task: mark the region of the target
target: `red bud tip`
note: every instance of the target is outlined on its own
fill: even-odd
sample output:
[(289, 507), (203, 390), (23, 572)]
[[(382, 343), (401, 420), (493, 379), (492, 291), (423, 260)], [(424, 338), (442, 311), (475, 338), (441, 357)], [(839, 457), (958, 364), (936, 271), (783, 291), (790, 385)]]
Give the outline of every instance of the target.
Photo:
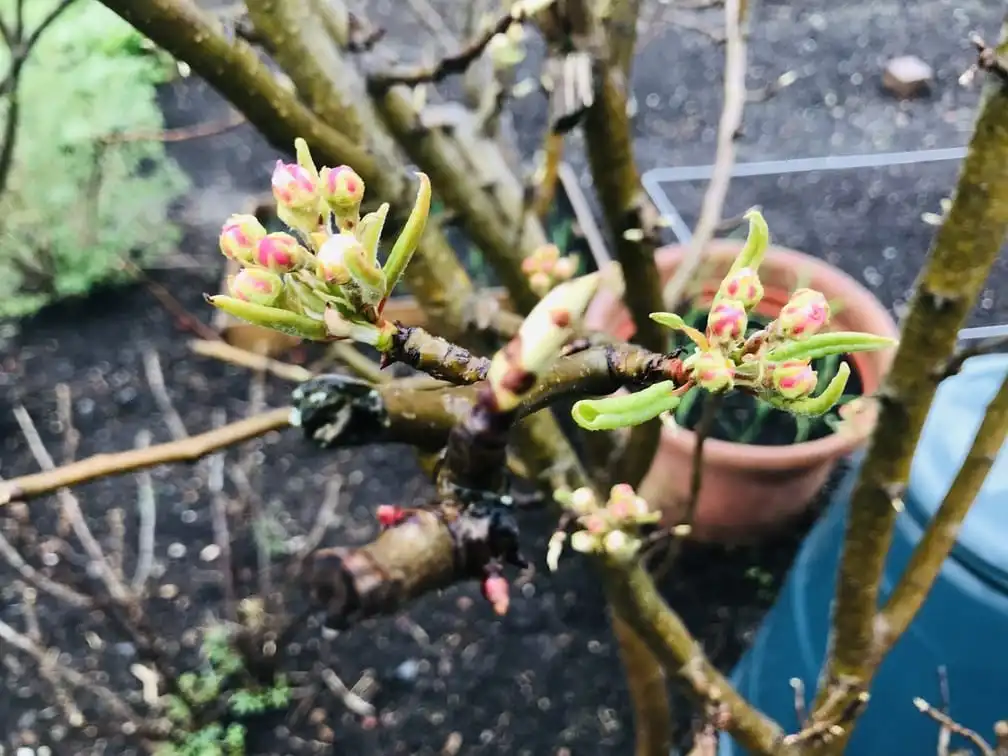
[(509, 586), (506, 579), (500, 575), (493, 574), (486, 577), (482, 584), (482, 594), (486, 600), (490, 603), (496, 614), (502, 616), (507, 613), (509, 606)]

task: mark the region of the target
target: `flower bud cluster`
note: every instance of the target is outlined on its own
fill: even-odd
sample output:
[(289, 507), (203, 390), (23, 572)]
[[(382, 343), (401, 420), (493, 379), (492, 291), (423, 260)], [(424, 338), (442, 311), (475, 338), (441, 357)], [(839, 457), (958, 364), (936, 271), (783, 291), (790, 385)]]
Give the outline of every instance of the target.
[(575, 254), (561, 256), (559, 248), (553, 244), (547, 244), (538, 248), (522, 261), (521, 268), (527, 278), (534, 293), (541, 297), (559, 283), (570, 279), (577, 273), (579, 260)]
[(377, 261), (378, 246), (388, 208), (387, 204), (361, 218), (360, 211), (365, 189), (364, 180), (349, 166), (316, 168), (305, 141), (296, 139), (297, 163), (276, 162), (270, 181), (279, 219), (290, 227), (290, 232), (269, 232), (255, 215), (233, 214), (223, 225), (218, 242), (222, 253), (242, 267), (228, 282), (228, 296), (210, 297), (211, 304), (257, 324), (310, 338), (352, 338), (377, 346), (388, 340), (389, 326), (379, 317), (384, 301), (401, 275), (420, 238), (429, 212), (430, 186), (424, 175), (414, 209), (384, 268)]
[[(573, 550), (582, 553), (604, 554), (621, 561), (631, 560), (637, 555), (643, 543), (641, 532), (643, 528), (657, 523), (661, 517), (661, 513), (651, 511), (646, 501), (628, 484), (616, 484), (610, 491), (608, 501), (601, 505), (590, 488), (581, 488), (563, 497), (561, 502), (569, 513), (574, 516), (579, 529), (570, 536), (570, 545)], [(551, 540), (548, 548), (547, 563), (551, 570), (555, 570), (567, 535), (562, 531), (558, 531)]]

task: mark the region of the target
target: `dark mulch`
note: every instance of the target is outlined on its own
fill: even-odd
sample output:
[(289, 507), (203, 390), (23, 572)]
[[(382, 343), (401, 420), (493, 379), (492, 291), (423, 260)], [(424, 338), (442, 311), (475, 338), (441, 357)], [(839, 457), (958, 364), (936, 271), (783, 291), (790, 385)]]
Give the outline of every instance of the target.
[[(461, 752), (490, 754), (629, 753), (633, 730), (620, 667), (597, 585), (580, 560), (570, 557), (555, 576), (541, 569), (520, 589), (506, 618), (494, 618), (471, 584), (419, 600), (397, 617), (370, 621), (326, 642), (313, 622), (301, 629), (289, 668), (302, 671), (323, 662), (350, 684), (367, 674), (375, 680), (379, 725), (368, 728), (326, 692), (316, 699), (322, 721), (310, 714), (293, 723), (268, 722), (252, 753), (326, 752), (364, 754), (432, 754), (460, 736)], [(994, 28), (994, 5), (931, 0), (908, 9), (896, 1), (849, 7), (818, 0), (812, 4), (766, 3), (752, 38), (753, 88), (792, 68), (801, 74), (796, 85), (751, 108), (739, 149), (744, 159), (959, 145), (965, 140), (976, 95), (954, 85), (970, 54), (961, 39), (970, 28)], [(10, 413), (15, 402), (25, 404), (57, 459), (62, 445), (53, 390), (58, 382), (70, 385), (81, 442), (78, 456), (132, 447), (138, 432), (149, 428), (156, 443), (169, 437), (143, 376), (142, 350), (148, 346), (158, 351), (172, 398), (192, 434), (209, 428), (214, 407), (235, 419), (248, 411), (249, 374), (189, 355), (186, 330), (140, 285), (53, 307), (4, 336), (0, 386), (0, 474), (7, 479), (37, 469)], [(340, 474), (345, 482), (340, 524), (329, 536), (330, 543), (362, 543), (374, 535), (373, 509), (378, 503), (421, 500), (429, 489), (408, 449), (380, 447), (321, 453), (310, 448), (291, 430), (229, 454), (230, 461), (252, 453), (258, 494), (290, 537), (310, 526), (328, 479)], [(720, 96), (720, 53), (703, 38), (669, 22), (667, 4), (651, 2), (636, 75), (638, 151), (643, 167), (704, 162), (711, 157)], [(758, 623), (808, 524), (804, 521), (779, 538), (748, 549), (687, 548), (664, 591), (721, 667), (729, 668)], [(164, 565), (148, 610), (170, 647), (192, 660), (194, 634), (221, 605), (215, 564), (199, 557), (211, 540), (205, 467), (180, 465), (153, 471), (158, 499), (158, 561)], [(245, 125), (211, 139), (171, 145), (172, 151), (198, 186), (179, 218), (190, 230), (184, 249), (201, 268), (155, 274), (191, 312), (210, 319), (200, 294), (216, 287), (221, 268), (213, 236), (223, 217), (244, 207), (249, 193), (266, 188), (274, 153)], [(752, 201), (740, 184), (732, 207), (761, 203), (777, 227), (816, 230), (809, 252), (836, 255), (839, 265), (867, 280), (870, 266), (883, 278), (875, 291), (891, 307), (903, 297), (930, 237), (884, 215), (862, 217), (822, 211), (822, 193), (776, 193), (761, 185)], [(47, 744), (55, 753), (128, 752), (124, 745), (96, 740), (94, 732), (67, 733), (47, 687), (34, 667), (4, 647), (6, 695), (0, 697), (0, 731), (9, 746)], [(37, 611), (48, 643), (124, 695), (139, 696), (139, 683), (129, 671), (137, 650), (102, 616), (67, 611), (42, 600)], [(924, 50), (939, 74), (932, 98), (912, 104), (895, 103), (877, 90), (878, 65), (887, 55)], [(125, 514), (127, 575), (132, 571), (136, 481), (130, 475), (82, 486), (77, 491), (97, 534), (111, 547), (105, 512), (120, 507)], [(164, 104), (171, 126), (221, 118), (227, 108), (198, 81), (189, 81), (166, 92)], [(905, 173), (884, 186), (906, 219), (931, 209), (953, 177)], [(540, 564), (552, 521), (545, 513), (522, 517), (526, 549)], [(21, 597), (9, 570), (2, 572), (0, 618), (22, 629)], [(535, 97), (516, 105), (524, 152), (534, 149), (541, 126)], [(31, 504), (44, 538), (54, 530), (56, 502), (49, 499)], [(284, 405), (290, 387), (268, 380), (266, 398), (270, 406)], [(1004, 299), (978, 313), (978, 319), (1004, 319)], [(400, 3), (374, 2), (374, 12), (383, 20)], [(1001, 267), (989, 287), (1003, 291), (1005, 270)], [(581, 169), (577, 136), (569, 158)], [(679, 702), (676, 716), (689, 721), (688, 706)], [(852, 177), (854, 195), (865, 177)], [(297, 604), (296, 585), (285, 592)]]

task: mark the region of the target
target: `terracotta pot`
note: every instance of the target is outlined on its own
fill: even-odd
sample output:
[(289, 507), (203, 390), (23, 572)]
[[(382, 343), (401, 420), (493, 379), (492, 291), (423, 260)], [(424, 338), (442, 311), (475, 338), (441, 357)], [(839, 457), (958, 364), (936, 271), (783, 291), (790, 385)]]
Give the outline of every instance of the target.
[[(786, 446), (758, 446), (708, 439), (704, 447), (704, 473), (693, 524), (693, 538), (704, 541), (739, 543), (755, 540), (804, 511), (826, 481), (838, 460), (863, 444), (871, 429), (863, 427), (859, 432), (830, 435), (820, 439)], [(898, 327), (884, 306), (854, 279), (819, 259), (788, 249), (772, 246), (759, 270), (766, 293), (756, 313), (774, 318), (795, 288), (802, 285), (822, 291), (829, 301), (843, 303), (831, 320), (831, 328), (897, 337)], [(654, 506), (663, 509), (669, 522), (680, 522), (689, 493), (695, 434), (687, 429), (665, 427), (654, 461), (638, 490)], [(602, 291), (587, 312), (587, 326), (625, 340), (633, 337), (634, 327), (626, 307), (610, 292)], [(708, 247), (708, 262), (702, 273), (704, 284), (701, 303), (710, 302), (718, 283), (740, 249), (740, 242), (719, 239)], [(851, 355), (865, 394), (874, 393), (891, 364), (893, 349)], [(686, 248), (677, 245), (657, 251), (656, 260), (662, 280), (667, 282), (682, 259)]]

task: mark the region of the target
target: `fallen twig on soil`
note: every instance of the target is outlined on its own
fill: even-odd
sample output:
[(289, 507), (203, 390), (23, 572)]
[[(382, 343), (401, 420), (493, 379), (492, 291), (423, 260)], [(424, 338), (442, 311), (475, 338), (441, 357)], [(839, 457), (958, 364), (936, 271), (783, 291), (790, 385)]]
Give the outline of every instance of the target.
[(120, 475), (140, 469), (175, 462), (193, 462), (220, 448), (234, 445), (270, 432), (289, 427), (290, 408), (281, 408), (182, 440), (117, 453), (100, 454), (66, 465), (10, 480), (0, 485), (0, 506), (15, 501), (25, 501), (56, 491), (61, 488), (76, 485), (109, 475)]

